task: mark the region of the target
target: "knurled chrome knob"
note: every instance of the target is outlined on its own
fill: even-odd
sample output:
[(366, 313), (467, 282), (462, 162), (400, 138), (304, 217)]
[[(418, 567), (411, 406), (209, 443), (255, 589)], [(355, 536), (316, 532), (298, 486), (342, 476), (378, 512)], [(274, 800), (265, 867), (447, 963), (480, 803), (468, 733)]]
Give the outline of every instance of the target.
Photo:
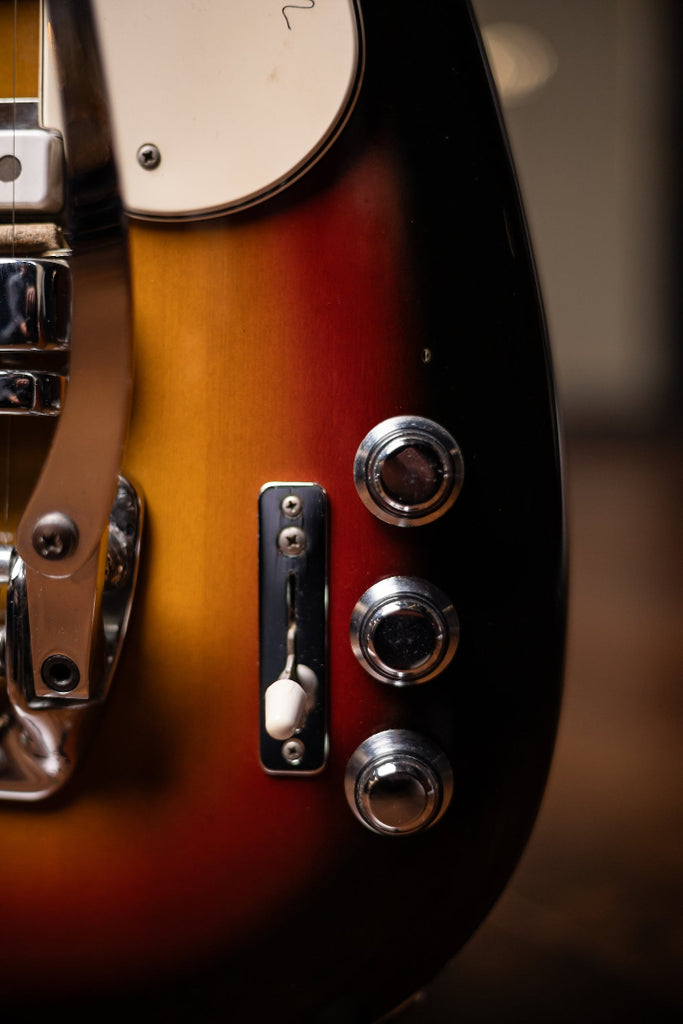
[(402, 686), (424, 682), (435, 677), (449, 664), (456, 650), (459, 636), (458, 616), (450, 599), (439, 589), (426, 581), (412, 577), (397, 576), (383, 579), (368, 589), (355, 605), (351, 618), (350, 637), (354, 653), (367, 672), (382, 682)]
[(458, 445), (450, 433), (434, 421), (418, 416), (396, 416), (381, 422), (368, 433), (359, 446), (354, 462), (354, 480), (359, 496), (368, 509), (381, 520), (399, 526), (416, 526), (426, 524), (441, 516), (452, 506), (461, 489), (464, 473), (463, 459)]
[(389, 730), (372, 735), (354, 752), (346, 768), (345, 787), (347, 800), (356, 817), (368, 828), (381, 835), (408, 835), (428, 829), (442, 816), (451, 799), (453, 787), (452, 771), (444, 752), (429, 739), (408, 730)]

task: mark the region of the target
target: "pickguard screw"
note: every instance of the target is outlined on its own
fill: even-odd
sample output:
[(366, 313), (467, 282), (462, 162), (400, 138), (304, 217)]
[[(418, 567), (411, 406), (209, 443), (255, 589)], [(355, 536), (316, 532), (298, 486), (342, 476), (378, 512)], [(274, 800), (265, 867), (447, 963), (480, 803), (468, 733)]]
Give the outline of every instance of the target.
[(291, 494), (284, 498), (281, 504), (281, 509), (284, 515), (289, 518), (295, 518), (300, 515), (303, 507), (301, 499), (297, 495)]
[(281, 530), (278, 536), (278, 546), (281, 552), (286, 556), (291, 557), (295, 557), (303, 553), (306, 548), (306, 534), (302, 529), (292, 526)]
[(32, 540), (35, 551), (45, 560), (56, 561), (68, 557), (76, 548), (79, 536), (77, 526), (69, 517), (62, 513), (57, 512), (48, 514), (39, 519), (33, 531)]
[(140, 146), (137, 152), (137, 159), (140, 166), (146, 170), (153, 170), (158, 167), (161, 161), (161, 153), (157, 146), (151, 143), (147, 143)]
[(284, 759), (287, 763), (293, 766), (298, 766), (302, 762), (305, 751), (305, 747), (301, 740), (293, 738), (286, 741), (283, 745), (281, 753)]

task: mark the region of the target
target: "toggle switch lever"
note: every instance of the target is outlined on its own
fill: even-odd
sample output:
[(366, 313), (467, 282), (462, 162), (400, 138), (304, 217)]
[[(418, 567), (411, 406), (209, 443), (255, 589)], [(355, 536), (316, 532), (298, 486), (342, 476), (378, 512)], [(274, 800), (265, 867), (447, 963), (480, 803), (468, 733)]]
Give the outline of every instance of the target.
[(290, 738), (303, 728), (308, 710), (315, 702), (316, 676), (307, 666), (296, 666), (296, 651), (297, 625), (296, 618), (294, 577), (290, 576), (288, 581), (287, 596), (289, 623), (287, 633), (287, 658), (285, 667), (277, 680), (265, 690), (265, 727), (267, 732), (273, 739), (283, 741)]
[(283, 741), (290, 738), (302, 728), (305, 719), (307, 699), (306, 694), (303, 688), (294, 677), (283, 675), (267, 688), (265, 696), (265, 728), (269, 735), (274, 739)]

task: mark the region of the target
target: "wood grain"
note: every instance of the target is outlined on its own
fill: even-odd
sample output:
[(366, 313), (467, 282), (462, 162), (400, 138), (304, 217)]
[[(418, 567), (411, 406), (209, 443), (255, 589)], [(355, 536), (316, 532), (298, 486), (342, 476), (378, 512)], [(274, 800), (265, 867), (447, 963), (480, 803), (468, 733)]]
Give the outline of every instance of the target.
[(21, 0), (17, 5), (16, 35), (18, 42), (16, 49), (16, 65), (14, 41), (15, 37), (14, 4), (13, 0), (0, 0), (0, 97), (37, 97), (39, 87), (38, 79), (39, 59), (39, 3), (35, 0)]

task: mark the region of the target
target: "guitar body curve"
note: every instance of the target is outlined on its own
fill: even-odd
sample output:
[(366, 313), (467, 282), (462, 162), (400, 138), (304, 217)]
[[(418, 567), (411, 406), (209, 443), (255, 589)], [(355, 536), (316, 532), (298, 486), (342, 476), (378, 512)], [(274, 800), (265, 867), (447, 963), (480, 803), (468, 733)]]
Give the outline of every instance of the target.
[[(2, 860), (6, 880), (0, 953), (4, 991), (23, 1004), (39, 970), (44, 993), (86, 1014), (102, 999), (122, 1012), (144, 1007), (147, 1021), (167, 1005), (230, 1009), (235, 1019), (322, 1020), (325, 1013), (370, 1022), (425, 984), (471, 935), (501, 892), (526, 842), (537, 811), (552, 753), (560, 696), (565, 610), (565, 545), (558, 431), (545, 327), (515, 180), (471, 13), (465, 3), (382, 2), (363, 4), (366, 67), (356, 106), (339, 138), (309, 172), (279, 195), (249, 209), (201, 224), (130, 226), (136, 361), (133, 412), (123, 471), (145, 492), (147, 513), (138, 595), (114, 686), (80, 771), (64, 792), (42, 805), (1, 808)], [(314, 481), (325, 490), (329, 504), (328, 575), (329, 756), (323, 771), (302, 777), (268, 775), (259, 761), (259, 493), (271, 481)], [(445, 515), (423, 526), (404, 530), (369, 513), (353, 483), (357, 447), (374, 426), (397, 416), (424, 417), (456, 437), (465, 467), (461, 493)], [(381, 579), (406, 576), (425, 579), (451, 598), (461, 626), (458, 649), (444, 672), (418, 686), (387, 686), (365, 672), (349, 644), (349, 621), (359, 597)], [(416, 731), (445, 750), (453, 772), (453, 800), (440, 821), (419, 836), (383, 837), (361, 826), (346, 804), (344, 781), (348, 759), (369, 736), (391, 729)]]

